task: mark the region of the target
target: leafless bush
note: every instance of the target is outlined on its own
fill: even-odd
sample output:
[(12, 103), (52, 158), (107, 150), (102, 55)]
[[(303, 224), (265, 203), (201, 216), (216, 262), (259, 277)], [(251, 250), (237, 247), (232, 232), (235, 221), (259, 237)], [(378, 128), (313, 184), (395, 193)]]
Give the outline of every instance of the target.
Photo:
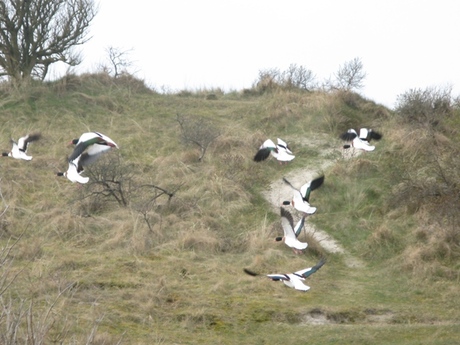
[(111, 67), (107, 67), (108, 73), (113, 75), (114, 79), (118, 77), (123, 73), (128, 73), (127, 69), (134, 63), (127, 57), (132, 50), (133, 49), (125, 50), (111, 46), (105, 49), (109, 59)]
[(295, 64), (291, 64), (288, 69), (281, 74), (281, 85), (288, 88), (295, 88), (308, 91), (312, 91), (316, 87), (315, 76), (311, 70), (309, 70), (302, 66), (298, 66)]
[(325, 82), (325, 88), (327, 89), (349, 91), (360, 89), (364, 87), (363, 82), (367, 74), (363, 70), (363, 66), (362, 61), (358, 58), (354, 58), (353, 60), (346, 62), (343, 66), (339, 66), (338, 71), (334, 74), (335, 80), (330, 80)]
[[(408, 130), (411, 134), (405, 137), (405, 144), (415, 152), (411, 154), (411, 164), (406, 166), (407, 169), (414, 170), (418, 169), (428, 172), (423, 176), (435, 177), (429, 181), (434, 181), (438, 188), (446, 191), (459, 188), (457, 185), (459, 164), (457, 159), (460, 149), (456, 141), (449, 138), (452, 134), (456, 135), (455, 131), (450, 124), (449, 119), (458, 109), (454, 108), (450, 88), (429, 88), (425, 90), (412, 90), (398, 97), (396, 110), (402, 121), (408, 125)], [(425, 181), (423, 188), (427, 189)], [(410, 145), (411, 141), (415, 143)]]
[(200, 150), (198, 161), (202, 161), (203, 158), (210, 144), (217, 138), (221, 135), (220, 131), (207, 119), (201, 117), (195, 116), (186, 116), (178, 114), (176, 119), (179, 124), (181, 132), (181, 139), (184, 144), (192, 144), (198, 146)]
[(272, 91), (276, 89), (281, 87), (280, 82), (280, 78), (281, 72), (277, 69), (267, 69), (265, 70), (260, 70), (258, 79), (255, 84), (255, 88), (259, 93), (263, 93), (268, 91)]
[[(441, 259), (459, 256), (459, 251), (451, 248), (460, 248), (460, 234), (458, 227), (460, 220), (460, 163), (458, 159), (460, 152), (460, 147), (456, 139), (458, 135), (454, 120), (459, 111), (452, 98), (450, 88), (429, 88), (425, 90), (411, 90), (398, 97), (398, 103), (396, 109), (401, 124), (399, 132), (401, 132), (399, 140), (402, 144), (399, 150), (394, 153), (392, 169), (395, 180), (401, 181), (394, 190), (390, 208), (404, 207), (409, 213), (417, 215), (423, 225), (435, 229), (431, 237), (441, 241), (436, 241), (436, 247), (452, 254), (443, 256), (436, 254), (432, 259)], [(420, 251), (426, 258), (428, 253), (434, 253), (432, 242)], [(429, 217), (423, 216), (429, 213)]]
[(453, 88), (449, 87), (441, 88), (431, 87), (424, 90), (420, 89), (412, 89), (405, 93), (400, 95), (398, 95), (395, 110), (405, 121), (415, 124), (432, 126), (437, 126), (441, 120), (452, 115), (453, 113), (455, 102), (451, 94)]
[(153, 211), (154, 213), (158, 205), (158, 200), (163, 196), (168, 196), (167, 203), (168, 205), (175, 194), (179, 190), (180, 186), (174, 188), (173, 190), (169, 191), (158, 186), (151, 184), (145, 184), (137, 187), (138, 192), (137, 195), (131, 203), (132, 209), (136, 211), (142, 215), (143, 219), (148, 227), (150, 232), (153, 232), (153, 229), (150, 216)]
[(85, 214), (90, 214), (96, 212), (104, 211), (108, 202), (115, 201), (119, 206), (128, 207), (141, 214), (150, 232), (154, 232), (151, 220), (152, 213), (157, 213), (161, 207), (158, 203), (160, 199), (167, 198), (166, 205), (168, 205), (179, 189), (181, 185), (173, 186), (170, 190), (153, 183), (146, 183), (139, 178), (134, 177), (142, 175), (134, 165), (125, 163), (119, 153), (116, 151), (104, 155), (95, 163), (87, 168), (87, 174), (91, 179), (80, 191), (79, 202), (86, 201), (82, 205)]
[(271, 69), (260, 70), (258, 79), (255, 83), (254, 88), (260, 93), (269, 92), (278, 89), (297, 89), (311, 91), (317, 87), (315, 78), (316, 78), (312, 71), (307, 69), (303, 66), (299, 66), (295, 64), (291, 64), (285, 72), (275, 68)]
[(115, 200), (119, 205), (124, 207), (128, 206), (130, 196), (133, 190), (133, 186), (134, 170), (132, 165), (123, 162), (119, 153), (117, 152), (111, 152), (101, 156), (97, 162), (88, 167), (85, 171), (90, 179), (88, 183), (84, 187), (82, 199), (87, 198), (91, 198), (94, 200), (101, 200), (105, 201), (110, 200)]

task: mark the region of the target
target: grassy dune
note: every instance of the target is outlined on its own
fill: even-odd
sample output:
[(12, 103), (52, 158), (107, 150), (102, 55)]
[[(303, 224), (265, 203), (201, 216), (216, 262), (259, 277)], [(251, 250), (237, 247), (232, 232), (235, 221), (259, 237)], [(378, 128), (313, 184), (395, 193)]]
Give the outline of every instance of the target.
[[(0, 96), (1, 142), (4, 151), (9, 149), (9, 137), (16, 138), (30, 131), (40, 131), (43, 139), (30, 145), (28, 153), (34, 157), (30, 163), (3, 157), (0, 163), (3, 214), (0, 219), (2, 260), (0, 285), (4, 314), (0, 321), (1, 343), (14, 343), (6, 338), (12, 325), (17, 325), (16, 339), (22, 344), (32, 332), (45, 343), (140, 344), (263, 344), (307, 342), (318, 344), (452, 344), (460, 337), (458, 229), (452, 225), (453, 214), (439, 200), (424, 195), (433, 175), (418, 156), (422, 136), (406, 139), (415, 130), (388, 110), (355, 94), (309, 93), (277, 89), (269, 93), (245, 92), (223, 93), (217, 90), (160, 95), (150, 91), (136, 78), (114, 79), (104, 75), (69, 76), (52, 84), (33, 87), (18, 94), (3, 89)], [(261, 194), (270, 184), (292, 170), (318, 165), (318, 151), (312, 143), (330, 140), (327, 146), (340, 148), (339, 133), (362, 124), (379, 129), (385, 135), (375, 152), (344, 161), (338, 149), (330, 158), (336, 161), (327, 172), (325, 185), (312, 196), (319, 212), (308, 220), (338, 240), (347, 251), (365, 263), (363, 267), (349, 268), (340, 254), (327, 254), (328, 264), (308, 279), (311, 290), (304, 294), (287, 288), (281, 283), (243, 274), (243, 266), (267, 273), (283, 273), (311, 266), (318, 260), (322, 250), (307, 250), (306, 255), (296, 256), (285, 246), (272, 241), (280, 230), (279, 217)], [(95, 184), (80, 186), (54, 174), (67, 169), (68, 141), (87, 131), (100, 131), (115, 140), (121, 149), (109, 153), (85, 175), (107, 172), (115, 166), (127, 201), (125, 206), (109, 196), (100, 195)], [(199, 163), (199, 148), (182, 142), (177, 115), (200, 119), (220, 133)], [(260, 144), (267, 138), (288, 140), (297, 157), (290, 165), (281, 166), (272, 160), (256, 164), (251, 160)], [(458, 134), (443, 131), (444, 144), (452, 150), (458, 148)], [(432, 217), (435, 208), (445, 210), (437, 223)], [(158, 192), (152, 185), (174, 193), (171, 198)], [(448, 117), (445, 127), (455, 127), (455, 117)]]

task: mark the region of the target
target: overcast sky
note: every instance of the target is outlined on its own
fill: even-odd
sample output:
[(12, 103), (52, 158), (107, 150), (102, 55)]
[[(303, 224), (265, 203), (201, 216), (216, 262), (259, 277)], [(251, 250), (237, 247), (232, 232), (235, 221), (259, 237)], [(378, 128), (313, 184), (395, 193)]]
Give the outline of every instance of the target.
[(367, 75), (361, 95), (392, 108), (398, 95), (414, 88), (441, 87), (452, 87), (454, 97), (460, 94), (460, 0), (315, 0), (161, 0), (98, 0), (99, 11), (90, 28), (91, 40), (81, 47), (84, 62), (77, 71), (94, 72), (101, 63), (108, 63), (106, 49), (110, 46), (123, 50), (132, 50), (127, 56), (134, 64), (129, 70), (158, 90), (164, 87), (169, 90), (215, 88), (219, 87), (225, 90), (238, 90), (251, 87), (261, 70), (276, 68), (282, 71), (295, 64), (311, 70), (319, 82), (329, 78), (346, 62), (359, 57)]

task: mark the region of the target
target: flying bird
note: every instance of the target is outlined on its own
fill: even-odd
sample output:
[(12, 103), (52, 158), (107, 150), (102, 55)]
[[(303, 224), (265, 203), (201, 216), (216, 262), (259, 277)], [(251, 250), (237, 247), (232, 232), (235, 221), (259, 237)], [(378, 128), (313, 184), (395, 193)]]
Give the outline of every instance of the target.
[[(306, 292), (306, 291), (311, 290), (309, 286), (304, 284), (303, 281), (321, 268), (326, 262), (326, 261), (323, 257), (315, 266), (307, 268), (297, 271), (293, 273), (283, 274), (271, 274), (265, 275), (269, 278), (274, 281), (281, 281), (287, 286), (294, 289)], [(262, 274), (257, 273), (245, 268), (244, 272), (252, 276), (259, 276)]]
[(33, 157), (27, 155), (27, 151), (28, 147), (31, 142), (39, 140), (41, 137), (41, 133), (35, 133), (33, 134), (29, 134), (22, 137), (16, 142), (12, 139), (10, 140), (12, 144), (12, 148), (10, 152), (3, 152), (1, 156), (8, 156), (17, 159), (28, 160), (32, 160)]
[(73, 161), (69, 161), (68, 171), (64, 172), (59, 172), (58, 171), (57, 176), (62, 176), (67, 177), (70, 181), (74, 183), (77, 182), (81, 184), (85, 184), (89, 181), (89, 177), (84, 177), (80, 175), (84, 171), (83, 167), (79, 164), (80, 158), (79, 156), (77, 159)]
[[(340, 138), (345, 141), (351, 142), (351, 145), (353, 147), (357, 149), (361, 149), (365, 151), (371, 151), (375, 150), (375, 146), (369, 144), (371, 140), (380, 140), (383, 135), (371, 129), (365, 128), (361, 128), (359, 134), (353, 129), (349, 129), (346, 133), (341, 134)], [(349, 148), (350, 145), (344, 145), (344, 148)]]
[(300, 219), (294, 227), (294, 223), (293, 218), (290, 212), (285, 209), (281, 207), (280, 209), (281, 213), (281, 224), (284, 232), (284, 236), (279, 236), (275, 238), (275, 241), (283, 241), (288, 247), (292, 248), (295, 254), (301, 254), (307, 247), (309, 243), (300, 242), (297, 238), (301, 232), (304, 225), (305, 219), (305, 215)]
[(110, 138), (98, 132), (90, 132), (84, 133), (78, 139), (74, 139), (69, 143), (75, 145), (75, 147), (72, 153), (68, 159), (69, 165), (67, 172), (58, 172), (56, 176), (65, 176), (72, 182), (77, 182), (83, 184), (88, 182), (90, 178), (81, 176), (81, 174), (84, 170), (84, 167), (96, 161), (102, 153), (104, 153), (114, 147), (118, 149), (118, 145)]
[(295, 157), (292, 153), (290, 148), (286, 142), (279, 138), (277, 138), (277, 146), (271, 139), (267, 139), (260, 147), (253, 159), (254, 161), (259, 162), (266, 160), (270, 155), (270, 154), (281, 163), (286, 162), (292, 161)]
[(105, 135), (98, 132), (87, 132), (89, 133), (84, 133), (77, 139), (73, 139), (70, 144), (76, 145), (74, 150), (69, 158), (69, 161), (73, 161), (81, 155), (86, 151), (86, 152), (89, 157), (85, 160), (84, 165), (90, 164), (96, 160), (99, 156), (101, 154), (109, 150), (114, 147), (118, 148), (118, 145), (111, 139)]
[(324, 180), (324, 175), (307, 182), (298, 189), (291, 184), (287, 179), (283, 177), (283, 181), (291, 187), (294, 191), (293, 197), (291, 201), (283, 201), (282, 205), (288, 205), (292, 206), (297, 210), (304, 213), (308, 214), (312, 214), (316, 212), (317, 208), (310, 205), (309, 200), (311, 192), (317, 189), (323, 184)]

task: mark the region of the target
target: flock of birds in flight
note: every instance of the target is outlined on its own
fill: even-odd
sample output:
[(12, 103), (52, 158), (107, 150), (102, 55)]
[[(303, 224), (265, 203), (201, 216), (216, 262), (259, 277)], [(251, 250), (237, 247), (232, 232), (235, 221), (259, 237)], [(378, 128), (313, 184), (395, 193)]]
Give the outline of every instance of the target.
[[(277, 236), (274, 241), (283, 241), (288, 247), (292, 248), (295, 254), (302, 254), (308, 246), (308, 243), (299, 241), (298, 238), (304, 226), (306, 217), (315, 213), (318, 208), (310, 206), (310, 196), (311, 192), (321, 187), (324, 182), (324, 175), (309, 181), (298, 188), (294, 186), (284, 177), (283, 181), (294, 190), (293, 196), (291, 200), (282, 202), (282, 206), (292, 206), (303, 215), (295, 226), (292, 214), (283, 207), (280, 208), (281, 214), (281, 225), (283, 229), (284, 236)], [(282, 164), (292, 161), (295, 157), (286, 142), (277, 137), (277, 146), (271, 139), (267, 139), (260, 147), (254, 157), (254, 161), (259, 162), (264, 161), (271, 155)], [(380, 140), (383, 136), (379, 133), (367, 128), (361, 128), (358, 133), (355, 129), (350, 129), (339, 137), (350, 144), (343, 145), (344, 150), (352, 148), (365, 151), (373, 151), (376, 147), (370, 144), (370, 140)], [(302, 282), (308, 277), (319, 270), (327, 261), (323, 258), (316, 265), (292, 273), (280, 274), (267, 274), (266, 276), (274, 281), (281, 281), (290, 288), (306, 292), (311, 288)], [(244, 272), (252, 276), (259, 276), (260, 274), (245, 268)]]
[[(314, 214), (317, 209), (311, 206), (309, 201), (311, 192), (322, 186), (324, 179), (324, 174), (306, 183), (299, 188), (295, 187), (285, 178), (282, 180), (294, 190), (292, 199), (288, 201), (283, 201), (282, 206), (292, 206), (303, 215), (295, 226), (292, 214), (281, 206), (281, 220), (284, 236), (275, 237), (275, 241), (284, 242), (288, 247), (292, 248), (295, 254), (301, 254), (308, 248), (308, 243), (299, 241), (298, 237), (304, 227), (306, 216)], [(72, 182), (83, 184), (88, 182), (89, 178), (81, 175), (85, 167), (96, 161), (101, 155), (113, 148), (119, 148), (117, 144), (107, 136), (98, 132), (88, 132), (83, 134), (77, 139), (73, 139), (70, 144), (76, 146), (68, 159), (68, 168), (66, 172), (58, 172), (56, 176), (64, 176)], [(282, 164), (292, 161), (295, 157), (286, 142), (278, 138), (276, 146), (272, 139), (267, 139), (260, 147), (253, 158), (255, 162), (261, 162), (265, 160), (271, 155)], [(289, 287), (302, 291), (307, 291), (311, 288), (304, 284), (304, 280), (317, 271), (325, 264), (326, 260), (322, 258), (316, 265), (292, 273), (280, 274), (267, 274), (266, 276), (274, 281), (281, 281)], [(350, 144), (343, 145), (344, 149), (353, 148), (366, 151), (373, 151), (376, 147), (370, 144), (371, 139), (380, 140), (383, 135), (367, 128), (361, 128), (358, 133), (354, 129), (350, 129), (339, 137)], [(28, 161), (32, 160), (32, 156), (26, 155), (29, 144), (42, 138), (40, 133), (33, 133), (20, 138), (17, 142), (11, 139), (12, 146), (11, 151), (1, 153), (5, 156)], [(261, 275), (245, 268), (244, 272), (252, 276)]]
[[(84, 170), (84, 167), (96, 161), (100, 156), (100, 155), (114, 147), (118, 149), (118, 145), (111, 139), (107, 136), (98, 132), (88, 132), (83, 134), (77, 139), (73, 139), (69, 144), (76, 146), (68, 159), (68, 170), (65, 172), (58, 172), (56, 176), (62, 176), (66, 177), (72, 182), (77, 182), (81, 184), (86, 184), (90, 179), (81, 175)], [(17, 142), (11, 139), (12, 147), (10, 152), (3, 152), (1, 156), (5, 156), (28, 161), (32, 160), (32, 156), (27, 155), (27, 151), (29, 144), (40, 139), (42, 134), (38, 133), (33, 133), (20, 138)]]

